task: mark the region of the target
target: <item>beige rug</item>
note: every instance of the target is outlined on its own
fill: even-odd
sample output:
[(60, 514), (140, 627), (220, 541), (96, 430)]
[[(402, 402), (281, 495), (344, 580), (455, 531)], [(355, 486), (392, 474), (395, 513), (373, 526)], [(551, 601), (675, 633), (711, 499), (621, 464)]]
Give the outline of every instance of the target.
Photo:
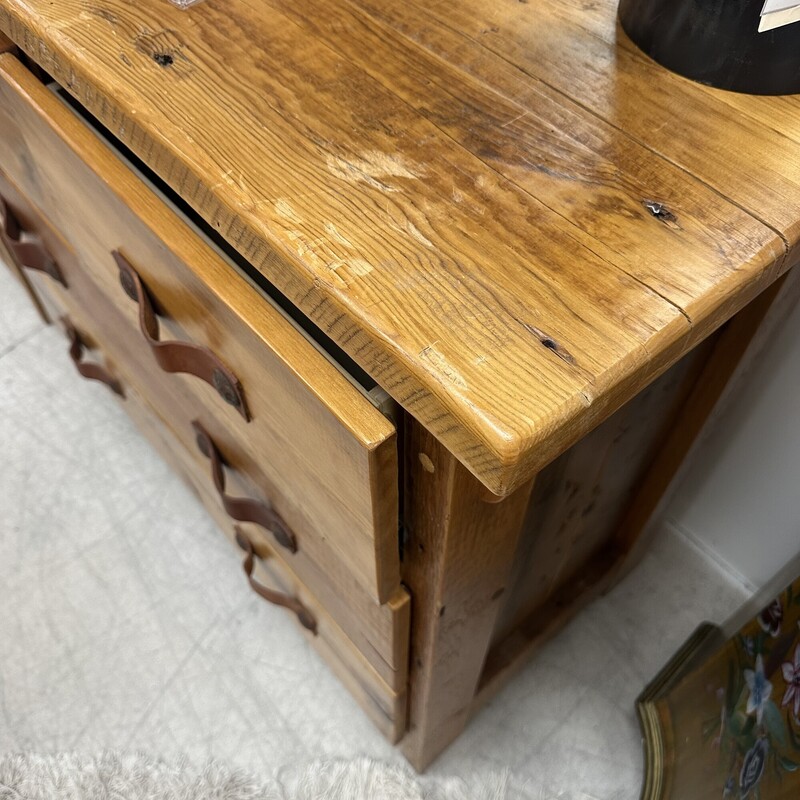
[[(68, 754), (53, 755), (15, 754), (0, 758), (0, 800), (539, 800), (543, 795), (528, 792), (528, 787), (516, 783), (509, 774), (482, 775), (474, 780), (419, 777), (405, 769), (364, 758), (352, 761), (318, 761), (282, 769), (268, 779), (258, 778), (214, 762), (197, 769), (187, 761), (170, 763), (141, 754), (121, 755), (109, 752), (96, 757)], [(567, 800), (567, 795), (560, 795), (558, 800)]]

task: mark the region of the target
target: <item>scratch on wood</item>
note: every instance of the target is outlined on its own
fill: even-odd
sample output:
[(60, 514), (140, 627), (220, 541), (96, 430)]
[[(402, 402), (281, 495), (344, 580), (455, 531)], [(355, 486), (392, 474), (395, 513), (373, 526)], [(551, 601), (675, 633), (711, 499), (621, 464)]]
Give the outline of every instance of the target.
[(328, 241), (321, 237), (308, 240), (302, 232), (295, 230), (285, 230), (285, 234), (294, 245), (298, 257), (303, 259), (320, 273), (325, 271), (329, 274), (336, 285), (341, 288), (348, 288), (353, 278), (366, 276), (373, 271), (373, 265), (364, 259), (354, 258), (332, 258)]
[[(434, 249), (434, 244), (409, 220), (404, 220), (402, 224), (398, 224), (389, 217), (387, 223), (390, 227), (402, 233), (408, 233), (417, 241), (430, 249)], [(387, 210), (387, 216), (391, 213)]]
[(346, 272), (344, 277), (338, 273), (340, 269), (344, 270), (346, 265), (342, 262), (333, 262), (328, 267), (334, 284), (343, 289), (349, 288)]
[(373, 150), (365, 152), (362, 158), (345, 159), (337, 157), (331, 154), (327, 158), (327, 165), (330, 172), (336, 177), (351, 183), (365, 183), (384, 192), (394, 192), (398, 190), (382, 179), (389, 178), (402, 178), (415, 180), (425, 175), (425, 170), (419, 167), (413, 169), (400, 155), (383, 153)]
[(303, 219), (297, 213), (289, 201), (285, 198), (279, 198), (274, 205), (275, 211), (279, 216), (296, 224), (303, 224)]
[(447, 360), (443, 354), (434, 347), (434, 345), (430, 345), (420, 350), (419, 357), (425, 360), (435, 368), (438, 377), (441, 376), (449, 383), (459, 388), (463, 389), (467, 389), (467, 384), (464, 378)]
[(339, 232), (335, 225), (331, 222), (326, 222), (324, 226), (326, 232), (338, 243), (350, 249), (355, 249), (351, 242)]
[(410, 220), (406, 225), (408, 231), (412, 236), (414, 238), (425, 246), (432, 249), (434, 248), (433, 243), (426, 237), (421, 232)]
[(348, 259), (345, 263), (353, 274), (360, 277), (364, 276), (373, 271), (372, 265), (368, 262), (362, 259)]
[(307, 240), (303, 233), (299, 231), (291, 231), (285, 231), (288, 238), (295, 243), (295, 247), (298, 257), (302, 258), (308, 256), (319, 266), (328, 267), (329, 265), (324, 263), (319, 257), (316, 252), (317, 247), (324, 242), (321, 239)]
[(507, 122), (500, 126), (501, 128), (505, 128), (510, 125), (518, 121), (531, 113), (528, 111), (524, 111), (524, 112), (507, 121)]
[(214, 191), (223, 185), (233, 185), (230, 177), (234, 171), (231, 169), (227, 169), (221, 176), (221, 180), (211, 186), (211, 191)]
[[(372, 265), (365, 261), (360, 259), (352, 259), (348, 260), (336, 260), (328, 264), (328, 268), (332, 272), (349, 287), (352, 277), (363, 277), (370, 273), (373, 269)], [(344, 277), (340, 274), (340, 270), (344, 273)]]

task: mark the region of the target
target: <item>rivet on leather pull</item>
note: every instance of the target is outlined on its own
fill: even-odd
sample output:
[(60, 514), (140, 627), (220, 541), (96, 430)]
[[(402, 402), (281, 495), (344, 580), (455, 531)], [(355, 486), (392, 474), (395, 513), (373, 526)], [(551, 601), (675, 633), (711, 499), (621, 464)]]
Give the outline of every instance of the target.
[(131, 274), (127, 269), (120, 269), (119, 272), (121, 285), (127, 296), (133, 301), (138, 302), (138, 298), (135, 284)]
[(238, 408), (240, 401), (240, 396), (226, 374), (219, 369), (214, 369), (212, 376), (212, 383), (214, 387), (225, 402), (234, 407)]

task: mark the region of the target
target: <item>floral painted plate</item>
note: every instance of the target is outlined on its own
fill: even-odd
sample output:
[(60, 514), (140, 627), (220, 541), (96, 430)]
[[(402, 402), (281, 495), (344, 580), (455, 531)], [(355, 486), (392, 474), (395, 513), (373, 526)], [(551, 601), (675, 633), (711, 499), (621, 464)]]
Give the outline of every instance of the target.
[(800, 577), (750, 617), (729, 635), (716, 626), (703, 625), (643, 693), (637, 704), (645, 738), (646, 772), (643, 800), (797, 800), (800, 796)]

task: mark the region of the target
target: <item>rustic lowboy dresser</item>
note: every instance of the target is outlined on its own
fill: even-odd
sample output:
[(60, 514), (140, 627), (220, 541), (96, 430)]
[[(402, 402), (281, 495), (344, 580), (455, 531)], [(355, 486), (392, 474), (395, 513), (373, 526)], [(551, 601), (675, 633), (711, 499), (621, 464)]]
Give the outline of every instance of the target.
[(164, 0), (0, 0), (0, 185), (3, 258), (22, 280), (41, 313), (65, 331), (65, 350), (82, 376), (104, 382), (204, 502), (242, 554), (247, 587), (287, 609), (381, 730), (421, 769), (441, 751), (526, 656), (636, 559), (644, 528), (707, 420), (794, 302), (800, 221), (800, 103), (794, 98), (754, 98), (719, 92), (671, 75), (648, 60), (617, 30), (613, 0), (529, 0), (206, 0), (183, 10)]

